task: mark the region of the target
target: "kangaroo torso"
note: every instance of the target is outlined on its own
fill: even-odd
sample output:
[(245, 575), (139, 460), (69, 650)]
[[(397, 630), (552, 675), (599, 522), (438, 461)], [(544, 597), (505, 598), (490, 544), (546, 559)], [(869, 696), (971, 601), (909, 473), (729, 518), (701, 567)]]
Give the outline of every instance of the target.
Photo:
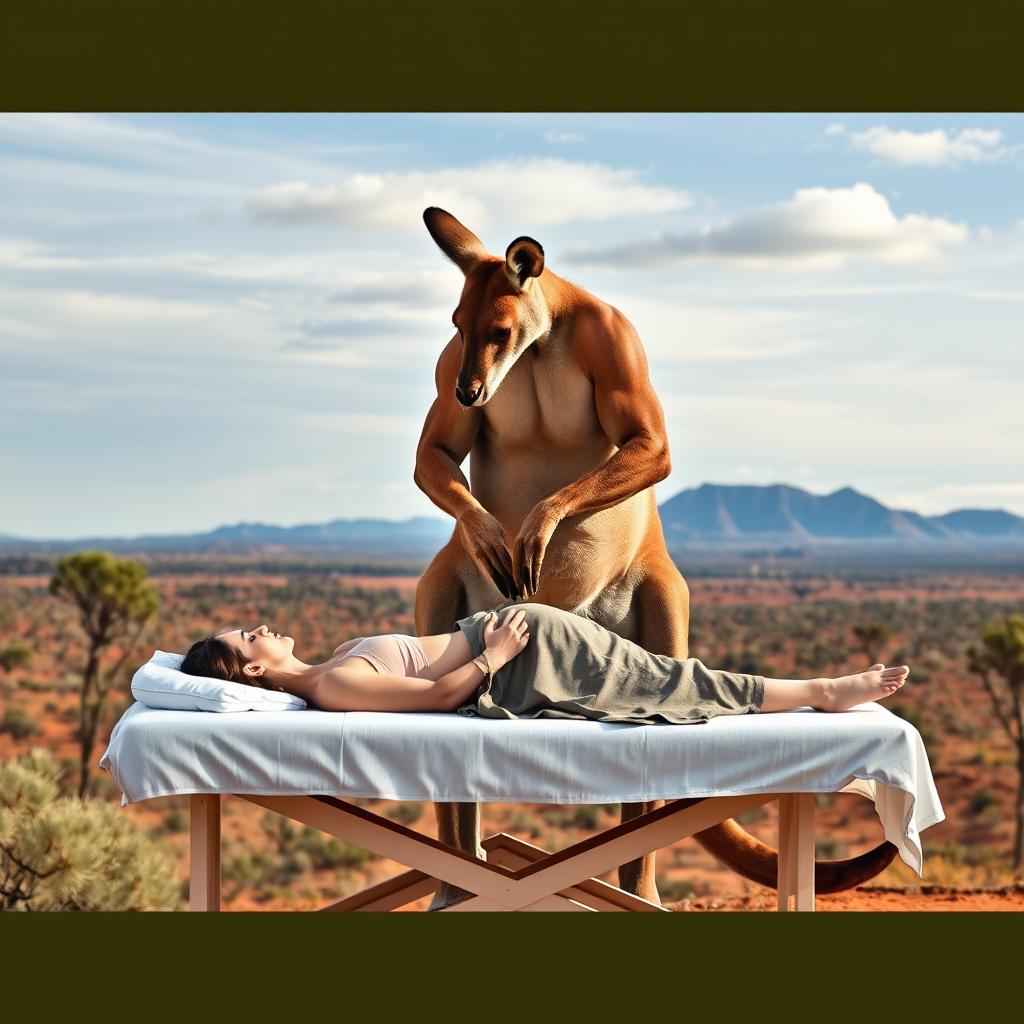
[[(529, 347), (510, 370), (497, 393), (482, 409), (482, 425), (468, 458), (472, 494), (501, 523), (511, 546), (523, 521), (536, 503), (605, 463), (617, 450), (603, 431), (594, 403), (594, 385), (573, 347), (574, 322), (556, 322), (549, 334)], [(609, 508), (566, 518), (558, 525), (545, 554), (540, 591), (531, 599), (586, 613), (592, 600), (629, 605), (628, 571), (654, 522), (661, 536), (653, 489), (649, 488)]]

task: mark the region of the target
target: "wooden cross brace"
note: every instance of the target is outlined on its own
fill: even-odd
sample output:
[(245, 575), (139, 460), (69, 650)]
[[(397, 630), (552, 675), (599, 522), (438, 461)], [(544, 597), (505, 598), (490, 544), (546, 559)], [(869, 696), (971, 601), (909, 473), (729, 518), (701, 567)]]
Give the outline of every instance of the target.
[[(393, 910), (433, 891), (443, 881), (472, 893), (470, 898), (445, 908), (450, 911), (639, 910), (656, 912), (664, 909), (593, 877), (768, 802), (780, 799), (778, 910), (809, 910), (814, 910), (814, 794), (801, 793), (679, 799), (552, 854), (502, 833), (484, 840), (486, 862), (400, 824), (335, 797), (239, 795), (243, 799), (408, 866), (412, 869), (320, 909), (331, 911)], [(220, 794), (193, 794), (192, 803), (190, 910), (220, 910)]]

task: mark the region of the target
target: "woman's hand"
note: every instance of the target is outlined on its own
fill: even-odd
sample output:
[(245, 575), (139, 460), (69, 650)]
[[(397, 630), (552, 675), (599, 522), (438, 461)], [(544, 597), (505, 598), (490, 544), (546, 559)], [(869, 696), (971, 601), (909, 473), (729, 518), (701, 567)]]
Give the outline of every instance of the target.
[(528, 625), (525, 620), (526, 614), (524, 609), (512, 609), (502, 623), (498, 625), (497, 615), (491, 611), (486, 618), (483, 633), (484, 645), (488, 663), (494, 672), (517, 656), (525, 647), (529, 639)]

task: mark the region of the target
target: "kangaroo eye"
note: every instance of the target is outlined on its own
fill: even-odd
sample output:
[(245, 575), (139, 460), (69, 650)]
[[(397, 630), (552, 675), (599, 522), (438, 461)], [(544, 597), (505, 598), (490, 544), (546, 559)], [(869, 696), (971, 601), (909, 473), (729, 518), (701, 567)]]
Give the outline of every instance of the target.
[(505, 341), (511, 336), (511, 329), (507, 328), (497, 328), (492, 333), (492, 337), (497, 341)]

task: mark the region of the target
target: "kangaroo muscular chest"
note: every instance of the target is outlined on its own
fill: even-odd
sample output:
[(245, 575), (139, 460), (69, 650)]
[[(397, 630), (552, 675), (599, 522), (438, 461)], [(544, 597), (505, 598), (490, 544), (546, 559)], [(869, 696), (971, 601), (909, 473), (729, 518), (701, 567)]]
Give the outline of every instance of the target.
[(555, 458), (578, 455), (580, 448), (598, 447), (611, 450), (596, 414), (593, 383), (584, 369), (563, 350), (538, 354), (532, 346), (522, 355), (503, 380), (497, 392), (483, 409), (483, 433), (490, 449), (510, 455), (526, 451), (545, 454)]
[(473, 495), (509, 529), (514, 530), (537, 502), (604, 464), (616, 450), (603, 431), (595, 409), (593, 384), (584, 368), (559, 351), (535, 355), (528, 349), (517, 361), (483, 409), (483, 422), (470, 455), (470, 479)]

